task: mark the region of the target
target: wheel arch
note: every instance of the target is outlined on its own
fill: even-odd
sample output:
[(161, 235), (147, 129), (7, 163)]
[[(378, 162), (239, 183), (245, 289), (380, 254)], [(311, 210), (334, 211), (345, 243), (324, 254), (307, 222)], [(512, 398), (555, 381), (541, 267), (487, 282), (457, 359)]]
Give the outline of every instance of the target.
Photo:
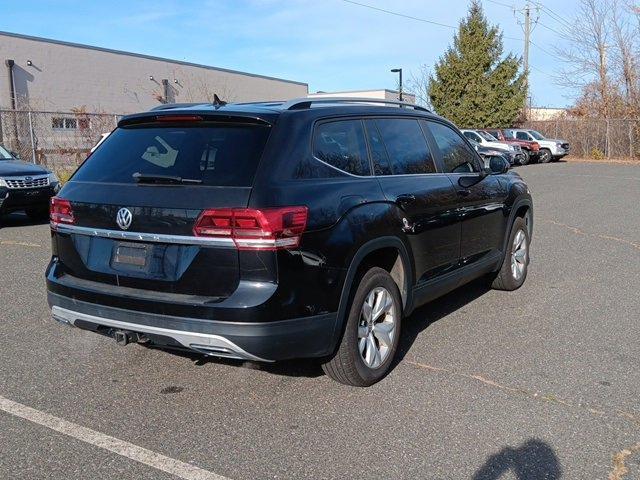
[(522, 197), (516, 199), (512, 207), (509, 215), (508, 224), (503, 241), (503, 246), (502, 251), (506, 253), (507, 243), (511, 234), (513, 223), (516, 217), (526, 218), (528, 229), (530, 240), (533, 232), (533, 203), (530, 196)]
[(353, 289), (358, 278), (363, 269), (367, 267), (378, 266), (388, 271), (398, 286), (402, 300), (403, 314), (411, 309), (413, 302), (413, 289), (414, 267), (411, 261), (407, 247), (400, 238), (393, 236), (384, 236), (367, 241), (358, 249), (350, 261), (342, 288), (333, 338), (332, 352), (336, 348), (342, 336), (347, 316), (349, 304)]

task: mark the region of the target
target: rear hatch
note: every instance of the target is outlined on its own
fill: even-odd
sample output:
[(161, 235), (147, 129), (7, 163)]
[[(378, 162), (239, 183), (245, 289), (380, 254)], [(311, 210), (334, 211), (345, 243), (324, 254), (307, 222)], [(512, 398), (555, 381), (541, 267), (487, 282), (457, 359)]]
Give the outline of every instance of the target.
[(232, 240), (221, 238), (205, 238), (194, 235), (194, 228), (203, 211), (210, 209), (247, 208), (254, 176), (271, 129), (270, 124), (253, 120), (224, 118), (218, 121), (192, 115), (163, 115), (121, 124), (86, 161), (62, 190), (52, 209), (52, 221), (59, 274), (69, 284), (79, 284), (129, 291), (147, 291), (198, 296), (210, 301), (227, 297), (238, 287), (240, 273), (238, 251)]

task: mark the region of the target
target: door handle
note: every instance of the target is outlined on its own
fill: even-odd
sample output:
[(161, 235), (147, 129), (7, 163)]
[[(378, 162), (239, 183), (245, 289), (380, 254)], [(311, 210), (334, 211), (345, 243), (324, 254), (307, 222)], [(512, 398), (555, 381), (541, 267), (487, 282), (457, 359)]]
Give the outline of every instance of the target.
[(415, 195), (411, 194), (400, 194), (402, 195), (398, 195), (395, 202), (401, 206), (410, 204), (416, 201), (416, 199)]
[(471, 191), (470, 189), (458, 189), (457, 191), (458, 195), (466, 197), (466, 196), (470, 195)]

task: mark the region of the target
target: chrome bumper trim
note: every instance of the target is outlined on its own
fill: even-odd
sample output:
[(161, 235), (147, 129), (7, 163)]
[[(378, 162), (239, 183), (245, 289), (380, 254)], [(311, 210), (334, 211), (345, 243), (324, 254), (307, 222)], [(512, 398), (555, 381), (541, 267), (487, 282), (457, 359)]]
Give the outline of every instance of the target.
[(183, 331), (144, 325), (120, 321), (72, 311), (58, 306), (52, 306), (52, 316), (56, 321), (74, 326), (77, 320), (85, 321), (99, 325), (129, 331), (166, 336), (172, 338), (185, 347), (203, 354), (221, 357), (256, 361), (269, 362), (271, 361), (252, 355), (224, 337), (217, 335)]
[(99, 229), (59, 223), (52, 223), (51, 227), (53, 231), (65, 234), (76, 234), (121, 240), (173, 244), (236, 248), (234, 241), (230, 238), (216, 238), (178, 235), (158, 234), (141, 232), (119, 231), (115, 230)]

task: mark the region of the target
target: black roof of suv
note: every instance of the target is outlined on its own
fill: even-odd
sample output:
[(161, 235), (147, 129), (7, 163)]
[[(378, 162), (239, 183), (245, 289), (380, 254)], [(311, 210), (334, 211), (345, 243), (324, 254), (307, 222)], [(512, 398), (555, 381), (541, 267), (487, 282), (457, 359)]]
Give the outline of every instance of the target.
[(48, 296), (54, 319), (115, 337), (121, 343), (142, 341), (219, 356), (264, 361), (316, 356), (332, 378), (351, 385), (370, 385), (387, 373), (398, 344), (402, 319), (420, 305), (475, 278), (490, 274), (495, 287), (511, 290), (525, 282), (533, 221), (531, 197), (523, 180), (498, 158), (487, 159), (491, 172), (454, 125), (424, 109), (395, 102), (335, 98), (220, 105), (193, 104), (168, 107), (124, 117), (116, 129), (83, 164), (52, 202), (51, 215), (53, 255), (47, 273)]

